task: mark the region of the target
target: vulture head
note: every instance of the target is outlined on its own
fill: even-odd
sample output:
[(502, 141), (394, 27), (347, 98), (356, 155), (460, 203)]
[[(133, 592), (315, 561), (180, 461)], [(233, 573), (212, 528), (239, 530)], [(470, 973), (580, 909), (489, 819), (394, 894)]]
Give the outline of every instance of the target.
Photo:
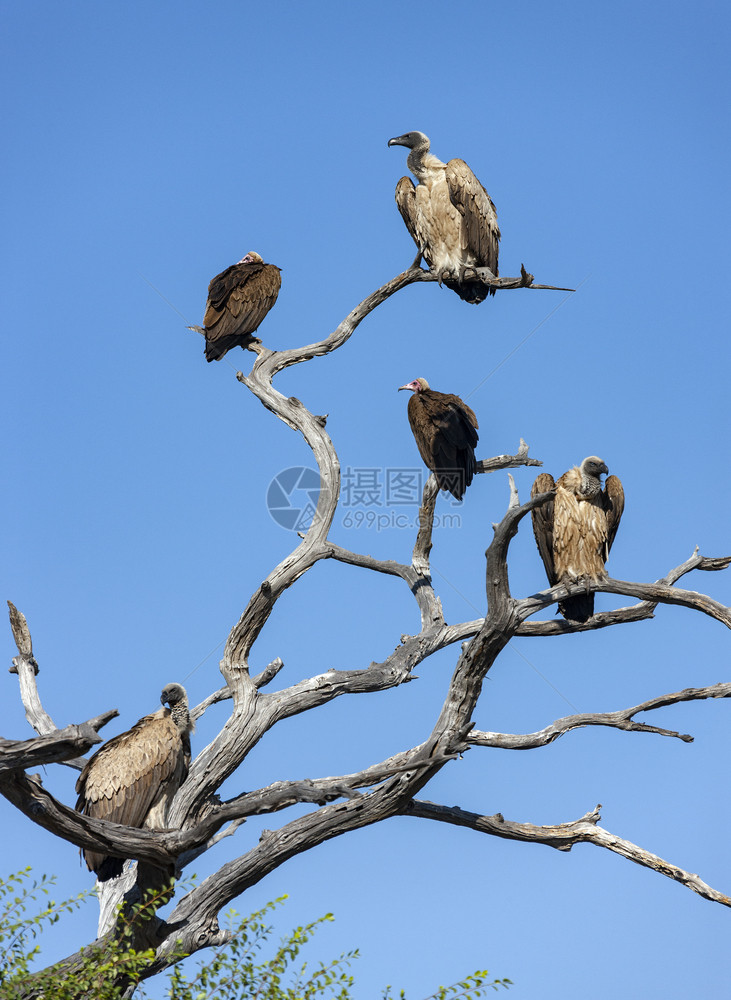
[(589, 456), (581, 462), (580, 470), (583, 476), (599, 479), (602, 474), (608, 474), (608, 468), (602, 459), (597, 456)]
[(250, 251), (237, 263), (249, 263), (247, 264), (255, 263), (259, 264), (263, 263), (263, 259), (258, 253), (254, 251)]
[(160, 699), (162, 704), (169, 706), (172, 718), (178, 728), (182, 732), (190, 732), (194, 727), (189, 713), (187, 693), (184, 687), (177, 683), (170, 683), (163, 688)]
[(430, 388), (429, 384), (425, 378), (417, 378), (411, 382), (400, 387), (399, 387), (398, 391), (405, 389), (417, 393), (421, 392)]
[(429, 150), (430, 141), (424, 133), (417, 131), (412, 131), (388, 140), (388, 146), (401, 145), (413, 150), (417, 149), (424, 152)]
[(170, 683), (165, 686), (162, 691), (160, 700), (163, 705), (168, 705), (172, 708), (176, 704), (184, 700), (187, 701), (187, 694), (183, 686), (177, 683)]

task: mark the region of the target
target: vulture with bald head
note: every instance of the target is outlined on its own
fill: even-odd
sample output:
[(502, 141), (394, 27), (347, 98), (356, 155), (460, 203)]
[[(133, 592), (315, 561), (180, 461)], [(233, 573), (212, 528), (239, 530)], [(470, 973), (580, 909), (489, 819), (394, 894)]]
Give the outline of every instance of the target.
[(236, 346), (245, 347), (252, 342), (254, 333), (275, 303), (281, 286), (280, 269), (275, 265), (265, 263), (258, 253), (251, 251), (237, 263), (230, 266), (211, 280), (208, 290), (208, 296), (204, 318), (204, 331), (206, 340), (205, 355), (208, 362), (221, 359), (231, 349)]
[(488, 294), (494, 294), (495, 289), (476, 279), (468, 280), (464, 277), (465, 268), (487, 268), (497, 278), (500, 233), (495, 206), (486, 191), (467, 164), (462, 159), (453, 159), (445, 163), (430, 153), (430, 141), (423, 132), (414, 131), (388, 140), (388, 146), (401, 145), (410, 149), (406, 164), (419, 183), (415, 186), (409, 177), (402, 177), (396, 187), (397, 206), (413, 239), (431, 270), (466, 302), (476, 304), (482, 302)]
[[(176, 792), (187, 776), (191, 756), (190, 737), (193, 725), (189, 712), (186, 690), (180, 684), (172, 683), (163, 688), (160, 701), (168, 706), (142, 718), (129, 730), (109, 740), (87, 762), (76, 784), (78, 799), (75, 809), (88, 816), (138, 828), (165, 829), (169, 807)], [(100, 882), (121, 875), (124, 860), (85, 849), (82, 853), (89, 869), (96, 873)]]
[(436, 475), (439, 488), (450, 492), (456, 499), (461, 500), (475, 473), (476, 465), (474, 450), (478, 440), (478, 423), (474, 412), (456, 395), (439, 392), (431, 389), (425, 378), (419, 378), (399, 388), (413, 392), (408, 404), (408, 418), (420, 454), (427, 467)]
[[(581, 579), (597, 583), (607, 576), (605, 567), (624, 508), (624, 491), (617, 475), (608, 476), (602, 489), (601, 476), (608, 473), (607, 465), (598, 456), (588, 456), (580, 465), (569, 470), (555, 482), (551, 474), (543, 473), (536, 478), (531, 491), (531, 497), (556, 490), (553, 499), (532, 510), (533, 529), (540, 554), (551, 586), (561, 583), (575, 583)], [(559, 603), (558, 610), (567, 620), (582, 623), (594, 614), (594, 593), (569, 597)]]

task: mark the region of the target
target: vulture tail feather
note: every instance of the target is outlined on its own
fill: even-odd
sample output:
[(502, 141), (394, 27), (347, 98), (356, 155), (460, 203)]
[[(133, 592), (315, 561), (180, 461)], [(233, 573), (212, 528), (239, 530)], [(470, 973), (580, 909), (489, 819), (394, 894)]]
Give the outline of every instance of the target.
[(445, 286), (458, 294), (461, 299), (471, 304), (478, 304), (485, 300), (488, 294), (495, 295), (495, 288), (485, 285), (481, 282), (475, 281), (464, 281), (462, 282), (450, 279), (444, 279)]
[(243, 338), (240, 336), (232, 336), (227, 338), (221, 338), (214, 342), (206, 341), (205, 354), (206, 360), (209, 362), (222, 359), (227, 352), (238, 345), (243, 346), (254, 338), (249, 337)]
[(95, 870), (97, 875), (98, 882), (104, 882), (117, 877), (121, 875), (124, 867), (124, 860), (120, 858), (106, 856)]
[(568, 598), (558, 603), (558, 610), (566, 620), (581, 623), (586, 622), (594, 613), (594, 594), (580, 595)]

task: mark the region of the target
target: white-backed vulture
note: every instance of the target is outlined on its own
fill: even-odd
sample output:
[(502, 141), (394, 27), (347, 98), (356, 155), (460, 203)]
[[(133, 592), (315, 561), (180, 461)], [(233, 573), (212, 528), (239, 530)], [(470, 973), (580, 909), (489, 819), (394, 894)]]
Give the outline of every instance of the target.
[(408, 404), (408, 416), (411, 428), (421, 456), (426, 466), (435, 474), (440, 489), (448, 490), (456, 499), (461, 500), (475, 473), (476, 465), (474, 450), (478, 440), (478, 423), (474, 412), (457, 395), (442, 393), (431, 389), (425, 378), (419, 378), (399, 388), (409, 390), (413, 393)]
[(275, 303), (281, 286), (280, 269), (275, 265), (265, 263), (258, 253), (251, 251), (237, 263), (229, 267), (212, 279), (209, 285), (204, 321), (206, 343), (205, 354), (207, 361), (219, 360), (234, 346), (244, 347), (253, 340), (252, 336)]
[[(76, 810), (94, 818), (139, 828), (165, 829), (168, 807), (187, 774), (190, 761), (190, 733), (193, 727), (189, 712), (186, 691), (180, 684), (170, 683), (163, 689), (160, 700), (165, 707), (140, 719), (131, 729), (109, 740), (89, 759), (76, 784), (78, 798)], [(122, 872), (123, 860), (85, 849), (83, 853), (88, 869), (96, 873), (100, 881), (114, 877)]]
[[(555, 489), (555, 498), (532, 510), (533, 529), (538, 547), (550, 584), (573, 583), (583, 579), (597, 583), (606, 576), (605, 566), (624, 508), (624, 492), (618, 476), (608, 476), (603, 489), (600, 476), (609, 472), (606, 465), (598, 456), (589, 456), (577, 467), (570, 469), (555, 482), (551, 474), (543, 473), (536, 478), (531, 491), (532, 497)], [(594, 593), (567, 598), (558, 605), (559, 612), (569, 621), (584, 622), (594, 614)]]
[(430, 153), (430, 141), (423, 132), (413, 131), (389, 140), (388, 145), (401, 145), (410, 149), (406, 164), (418, 181), (416, 188), (409, 177), (402, 177), (396, 187), (397, 206), (415, 243), (432, 271), (451, 289), (467, 302), (477, 304), (496, 291), (478, 280), (465, 280), (464, 273), (465, 267), (488, 268), (497, 278), (500, 233), (495, 206), (486, 191), (467, 164), (462, 159), (453, 159), (445, 163)]

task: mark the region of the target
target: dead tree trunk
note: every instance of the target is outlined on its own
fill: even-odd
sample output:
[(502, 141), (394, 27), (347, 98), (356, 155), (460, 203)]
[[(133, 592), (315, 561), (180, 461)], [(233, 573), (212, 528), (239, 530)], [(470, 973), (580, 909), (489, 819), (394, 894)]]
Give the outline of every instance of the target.
[[(335, 545), (328, 537), (340, 495), (340, 465), (323, 417), (314, 414), (297, 398), (284, 396), (272, 386), (275, 376), (286, 368), (332, 352), (346, 343), (366, 316), (397, 291), (415, 281), (436, 280), (414, 266), (371, 294), (324, 340), (295, 349), (275, 351), (256, 341), (249, 348), (256, 356), (251, 372), (236, 377), (275, 416), (303, 435), (319, 467), (320, 493), (314, 520), (295, 548), (257, 587), (228, 637), (220, 665), (225, 684), (192, 711), (199, 718), (215, 702), (230, 700), (230, 715), (217, 737), (197, 755), (172, 807), (167, 832), (132, 829), (88, 818), (55, 800), (25, 768), (57, 760), (79, 767), (76, 758), (98, 740), (95, 731), (111, 714), (59, 731), (42, 708), (36, 685), (37, 670), (26, 620), (11, 605), (11, 620), (19, 653), (14, 662), (28, 719), (42, 738), (0, 745), (0, 792), (31, 820), (74, 844), (146, 863), (130, 876), (144, 890), (147, 865), (179, 872), (223, 837), (230, 836), (247, 817), (277, 812), (299, 802), (318, 807), (263, 834), (258, 844), (225, 865), (182, 898), (156, 929), (156, 956), (145, 974), (151, 977), (176, 961), (181, 948), (189, 954), (227, 939), (217, 922), (221, 909), (291, 857), (348, 832), (400, 814), (464, 826), (492, 836), (545, 844), (567, 852), (578, 841), (596, 844), (677, 881), (710, 900), (731, 906), (730, 899), (693, 875), (600, 827), (599, 806), (577, 819), (554, 826), (535, 826), (419, 800), (418, 796), (433, 776), (471, 747), (539, 749), (574, 727), (600, 725), (690, 740), (689, 736), (633, 721), (635, 714), (690, 700), (730, 697), (731, 683), (665, 694), (623, 711), (570, 716), (551, 723), (537, 733), (521, 735), (475, 731), (473, 718), (486, 676), (509, 640), (516, 636), (557, 636), (651, 619), (658, 603), (681, 605), (731, 627), (731, 610), (702, 594), (674, 586), (688, 572), (726, 569), (731, 559), (693, 556), (653, 584), (606, 579), (600, 583), (560, 585), (518, 599), (511, 594), (508, 576), (509, 545), (529, 510), (547, 500), (547, 493), (521, 505), (511, 476), (508, 510), (486, 539), (485, 613), (480, 619), (447, 625), (431, 573), (432, 531), (437, 490), (433, 475), (424, 488), (418, 530), (410, 563), (379, 559)], [(461, 643), (444, 704), (421, 743), (356, 773), (300, 781), (286, 779), (219, 803), (217, 792), (269, 730), (292, 715), (315, 710), (342, 695), (383, 691), (411, 680), (416, 667), (437, 651)], [(358, 569), (399, 577), (415, 599), (421, 623), (419, 634), (407, 635), (384, 661), (349, 670), (332, 669), (271, 693), (267, 690), (284, 666), (279, 658), (252, 677), (249, 664), (251, 652), (279, 597), (316, 563), (330, 558)], [(585, 593), (587, 589), (625, 595), (638, 601), (630, 607), (596, 614), (584, 623), (533, 620), (533, 616), (568, 596)], [(522, 441), (516, 454), (485, 459), (477, 465), (480, 473), (538, 464)], [(503, 287), (531, 287), (531, 275), (501, 280)], [(124, 883), (113, 898), (120, 898), (129, 887)], [(108, 930), (109, 899), (102, 930)], [(69, 957), (65, 969), (72, 970), (76, 956)], [(26, 996), (35, 996), (31, 978)]]

